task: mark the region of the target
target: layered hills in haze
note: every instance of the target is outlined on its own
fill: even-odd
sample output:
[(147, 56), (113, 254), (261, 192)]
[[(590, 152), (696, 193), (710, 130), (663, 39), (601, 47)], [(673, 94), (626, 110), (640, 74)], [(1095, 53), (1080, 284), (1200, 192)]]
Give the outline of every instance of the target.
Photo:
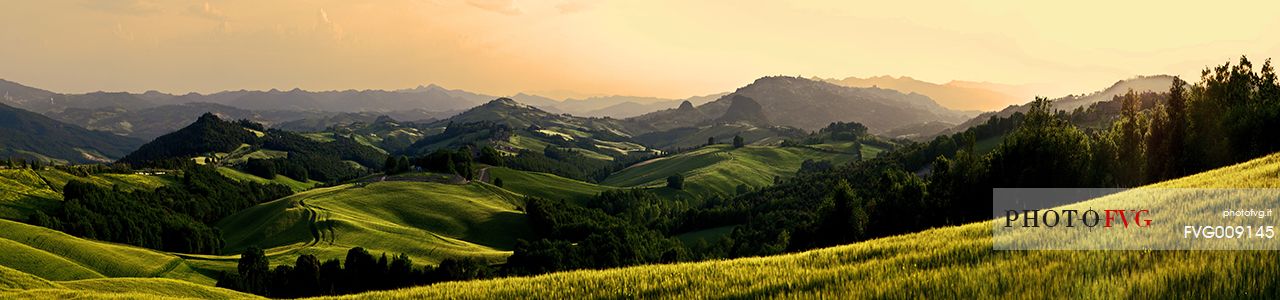
[(0, 157), (9, 157), (79, 163), (108, 162), (121, 157), (143, 143), (141, 140), (118, 136), (105, 132), (87, 130), (77, 126), (60, 122), (42, 115), (3, 104), (0, 104)]
[[(1130, 91), (1139, 92), (1161, 92), (1168, 91), (1175, 77), (1168, 75), (1153, 75), (1151, 76), (1140, 76), (1118, 81), (1106, 89), (1086, 94), (1072, 95), (1051, 99), (1052, 104), (1055, 110), (1071, 111), (1084, 108), (1096, 103), (1113, 100), (1116, 96), (1120, 96)], [(984, 123), (992, 117), (1007, 117), (1019, 112), (1025, 112), (1029, 110), (1028, 104), (1010, 106), (1000, 111), (983, 113), (950, 129), (939, 132), (938, 134), (949, 134), (963, 131), (974, 126)], [(919, 135), (926, 138), (933, 136), (926, 134)]]
[(916, 93), (928, 96), (943, 106), (953, 109), (965, 111), (989, 111), (1001, 109), (1009, 105), (1028, 102), (1026, 96), (1019, 93), (1011, 93), (1008, 88), (1003, 91), (994, 89), (987, 85), (954, 81), (943, 84), (937, 84), (923, 81), (908, 77), (875, 76), (866, 78), (850, 77), (842, 79), (826, 79), (825, 81), (844, 86), (865, 88), (876, 87), (896, 90), (906, 93)]
[(628, 119), (644, 132), (663, 131), (702, 124), (723, 116), (740, 96), (752, 99), (760, 105), (764, 117), (774, 125), (788, 126), (812, 131), (824, 127), (833, 122), (858, 122), (867, 126), (872, 133), (878, 133), (909, 124), (934, 121), (956, 123), (966, 120), (974, 114), (947, 109), (926, 96), (918, 94), (907, 94), (892, 90), (876, 88), (855, 88), (836, 85), (831, 83), (795, 77), (776, 76), (760, 78), (754, 82), (716, 100), (696, 107), (696, 113), (687, 106), (651, 113)]

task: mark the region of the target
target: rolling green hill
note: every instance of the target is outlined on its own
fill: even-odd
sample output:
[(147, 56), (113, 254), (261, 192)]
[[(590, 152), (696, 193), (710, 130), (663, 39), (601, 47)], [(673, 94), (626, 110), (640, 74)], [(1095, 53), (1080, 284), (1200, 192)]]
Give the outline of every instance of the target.
[[(344, 257), (350, 247), (363, 247), (374, 253), (406, 253), (418, 264), (435, 264), (446, 258), (475, 257), (497, 262), (503, 261), (518, 238), (528, 237), (531, 233), (525, 223), (525, 215), (516, 208), (521, 203), (520, 196), (484, 183), (454, 184), (412, 181), (379, 182), (347, 184), (333, 187), (315, 189), (253, 207), (223, 219), (218, 223), (226, 243), (223, 253), (237, 253), (252, 245), (266, 249), (273, 263), (291, 263), (301, 254), (314, 254), (323, 259)], [(218, 268), (215, 260), (209, 268)]]
[(77, 280), (110, 277), (160, 277), (183, 280), (203, 284), (212, 285), (216, 280), (213, 275), (198, 272), (178, 256), (143, 248), (77, 238), (51, 229), (4, 220), (0, 220), (0, 252), (5, 253), (0, 259), (0, 265), (49, 280)]
[(162, 298), (207, 299), (257, 299), (261, 297), (224, 289), (177, 280), (162, 278), (106, 278), (63, 281), (51, 281), (4, 266), (0, 266), (0, 298), (9, 299), (56, 299), (89, 298), (152, 299)]
[(607, 118), (584, 118), (551, 113), (504, 98), (500, 98), (476, 107), (455, 116), (427, 125), (431, 127), (443, 129), (440, 134), (429, 136), (415, 142), (406, 149), (407, 153), (424, 154), (443, 148), (454, 148), (469, 144), (494, 146), (497, 150), (511, 154), (524, 150), (540, 153), (549, 145), (574, 149), (590, 158), (608, 161), (634, 153), (644, 154), (648, 151), (645, 147), (633, 141), (623, 123), (618, 120)]
[[(717, 261), (555, 273), (541, 276), (437, 284), (425, 287), (361, 294), (342, 298), (616, 298), (661, 297), (691, 298), (706, 297), (750, 298), (773, 297), (824, 298), (841, 297), (876, 298), (996, 298), (1046, 297), (1101, 298), (1265, 298), (1280, 292), (1276, 265), (1280, 255), (1273, 251), (992, 251), (991, 229), (993, 225), (990, 221), (937, 229), (793, 254)], [(1247, 162), (1158, 184), (1151, 187), (1218, 188), (1274, 188), (1280, 186), (1280, 153)], [(1144, 202), (1152, 211), (1178, 204), (1169, 199), (1153, 200), (1134, 190), (1075, 205), (1105, 205), (1106, 201)], [(1232, 201), (1225, 198), (1205, 201)]]
[(320, 184), (320, 182), (313, 180), (303, 182), (278, 174), (273, 179), (266, 179), (253, 175), (242, 172), (238, 170), (227, 167), (218, 167), (217, 171), (224, 176), (243, 182), (245, 181), (254, 182), (262, 184), (280, 184), (288, 187), (295, 192), (305, 191)]
[(851, 155), (842, 155), (798, 147), (752, 146), (735, 149), (730, 145), (714, 145), (683, 153), (640, 163), (613, 174), (603, 181), (604, 185), (623, 187), (665, 187), (667, 177), (677, 173), (685, 176), (685, 191), (698, 194), (718, 194), (731, 195), (736, 193), (737, 186), (744, 184), (752, 188), (759, 188), (773, 183), (775, 176), (787, 177), (795, 174), (805, 159), (830, 160), (834, 163), (845, 163), (855, 158)]
[(600, 193), (614, 188), (580, 181), (546, 173), (523, 171), (500, 167), (491, 167), (487, 169), (490, 178), (502, 178), (504, 189), (525, 195), (547, 199), (566, 199), (580, 202), (595, 196)]
[(74, 179), (96, 184), (103, 187), (118, 186), (124, 191), (142, 189), (152, 190), (161, 186), (173, 183), (175, 179), (172, 175), (104, 174), (97, 174), (84, 177), (77, 176), (57, 169), (33, 170), (27, 169), (0, 169), (0, 218), (15, 220), (25, 220), (37, 209), (46, 209), (52, 207), (62, 200), (61, 188), (69, 181)]

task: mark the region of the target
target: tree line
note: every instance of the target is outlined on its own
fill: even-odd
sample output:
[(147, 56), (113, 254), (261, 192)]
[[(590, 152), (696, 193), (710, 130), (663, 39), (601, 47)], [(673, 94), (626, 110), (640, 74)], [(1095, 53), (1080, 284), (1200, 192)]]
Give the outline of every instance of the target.
[(282, 264), (272, 268), (263, 250), (257, 247), (250, 247), (239, 256), (236, 272), (223, 272), (216, 283), (218, 287), (274, 298), (295, 298), (358, 293), (377, 290), (386, 290), (445, 281), (467, 280), (492, 277), (494, 270), (485, 262), (474, 259), (446, 259), (436, 266), (415, 267), (411, 258), (404, 253), (389, 258), (385, 252), (378, 258), (362, 247), (354, 247), (347, 252), (344, 261), (336, 258), (323, 261), (311, 254), (300, 255), (292, 265)]

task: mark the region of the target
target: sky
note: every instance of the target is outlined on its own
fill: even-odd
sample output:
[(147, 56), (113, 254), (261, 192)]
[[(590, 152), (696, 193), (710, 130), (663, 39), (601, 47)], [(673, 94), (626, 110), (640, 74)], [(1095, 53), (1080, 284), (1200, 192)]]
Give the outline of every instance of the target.
[(1280, 55), (1280, 1), (717, 1), (446, 0), (112, 1), (44, 0), (0, 2), (0, 78), (58, 92), (124, 91), (137, 92), (152, 90), (174, 93), (303, 88), (309, 90), (398, 89), (430, 84), (494, 95), (528, 92), (559, 98), (595, 95), (626, 95), (677, 98), (731, 91), (765, 75), (835, 78), (887, 75), (906, 76), (937, 83), (959, 80), (1038, 85), (1046, 97), (1094, 91), (1135, 75), (1169, 74), (1195, 80), (1201, 69), (1247, 55), (1256, 62)]

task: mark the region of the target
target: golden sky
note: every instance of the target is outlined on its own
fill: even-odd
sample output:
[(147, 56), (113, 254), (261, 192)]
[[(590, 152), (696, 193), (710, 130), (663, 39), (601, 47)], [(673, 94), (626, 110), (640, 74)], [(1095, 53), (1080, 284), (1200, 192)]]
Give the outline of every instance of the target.
[(1102, 89), (1117, 80), (1144, 74), (1172, 74), (1194, 79), (1203, 67), (1247, 55), (1256, 61), (1280, 55), (1280, 1), (955, 1), (579, 1), (464, 0), (202, 1), (78, 1), (44, 0), (0, 2), (0, 78), (61, 92), (158, 90), (173, 93), (250, 89), (398, 89), (431, 83), (496, 95), (533, 92), (556, 97), (613, 94), (678, 98), (730, 91), (764, 75), (792, 75), (840, 78), (849, 76), (902, 75), (942, 84), (953, 79), (1014, 84), (1048, 84), (1047, 97)]

